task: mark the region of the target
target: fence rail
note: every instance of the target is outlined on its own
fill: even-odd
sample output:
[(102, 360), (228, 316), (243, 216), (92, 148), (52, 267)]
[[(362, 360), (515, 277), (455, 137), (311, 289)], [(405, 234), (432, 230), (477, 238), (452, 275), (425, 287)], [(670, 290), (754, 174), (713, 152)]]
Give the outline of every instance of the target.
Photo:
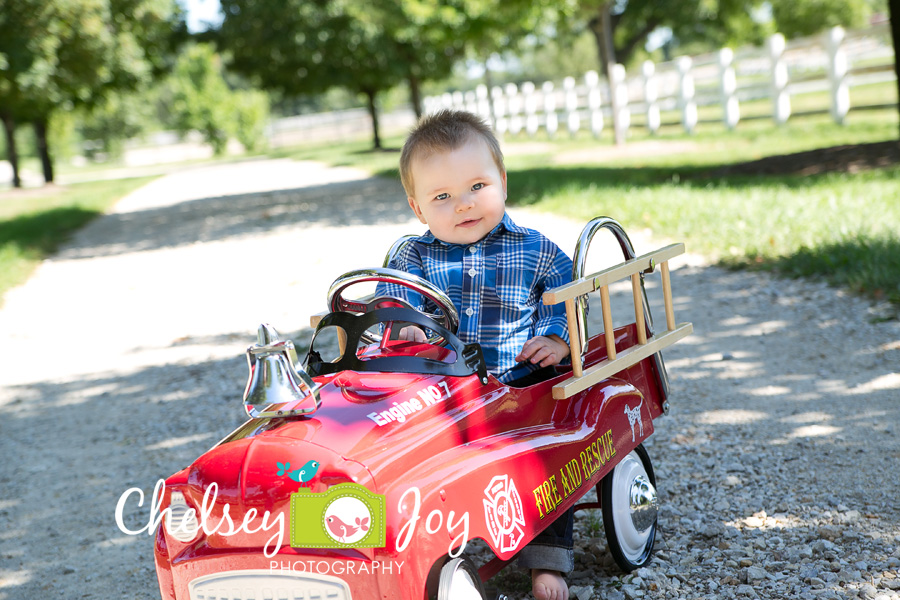
[[(534, 135), (541, 128), (553, 137), (562, 127), (573, 135), (586, 126), (598, 137), (612, 114), (612, 94), (616, 95), (622, 123), (625, 129), (640, 121), (652, 133), (665, 124), (678, 124), (691, 133), (701, 120), (722, 122), (731, 130), (744, 118), (771, 118), (780, 125), (799, 112), (830, 112), (836, 123), (843, 123), (849, 110), (896, 105), (896, 98), (889, 104), (851, 106), (849, 88), (896, 81), (890, 31), (887, 22), (864, 30), (848, 31), (836, 26), (821, 35), (787, 42), (781, 34), (774, 34), (764, 46), (734, 51), (727, 47), (713, 53), (656, 64), (650, 61), (644, 62), (639, 73), (628, 77), (622, 65), (615, 65), (608, 83), (591, 70), (580, 82), (570, 76), (559, 82), (509, 84), (489, 89), (483, 85), (465, 93), (458, 91), (425, 98), (425, 111), (429, 113), (444, 108), (466, 109), (491, 121), (497, 133)], [(829, 104), (800, 111), (793, 109), (792, 99), (803, 95), (828, 92)], [(751, 103), (756, 104), (742, 115), (742, 107)]]

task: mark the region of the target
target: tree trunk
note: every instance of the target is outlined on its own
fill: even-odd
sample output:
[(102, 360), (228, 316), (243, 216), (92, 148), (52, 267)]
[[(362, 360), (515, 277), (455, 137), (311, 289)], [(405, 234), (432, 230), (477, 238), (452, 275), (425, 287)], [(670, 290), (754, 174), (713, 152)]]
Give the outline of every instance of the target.
[(590, 26), (598, 46), (598, 54), (600, 59), (602, 71), (608, 83), (610, 92), (610, 103), (613, 120), (615, 145), (621, 145), (625, 143), (624, 127), (621, 121), (618, 102), (613, 84), (612, 73), (613, 67), (616, 63), (616, 54), (613, 37), (614, 28), (612, 22), (613, 17), (610, 12), (612, 2), (606, 2), (598, 10), (598, 15), (591, 19)]
[(38, 152), (40, 156), (45, 180), (45, 183), (52, 183), (54, 179), (53, 167), (53, 163), (50, 156), (47, 140), (47, 122), (45, 116), (34, 121), (33, 125), (36, 139)]
[(605, 9), (601, 8), (596, 16), (589, 21), (589, 27), (595, 38), (598, 52), (598, 59), (603, 77), (609, 80), (609, 73), (608, 68), (610, 63), (607, 56), (607, 45), (603, 30), (603, 22), (599, 13)]
[[(889, 10), (890, 24), (892, 35), (895, 61), (894, 66), (897, 77), (898, 98), (900, 98), (900, 0), (888, 0)], [(898, 104), (898, 110), (900, 110), (900, 104)]]
[(422, 102), (420, 84), (418, 77), (411, 72), (409, 73), (408, 80), (410, 95), (410, 101), (413, 107), (417, 121), (421, 119), (423, 111), (422, 110)]
[(373, 149), (378, 150), (382, 149), (379, 131), (379, 126), (378, 113), (375, 101), (376, 99), (376, 92), (371, 90), (365, 90), (364, 93), (367, 98), (367, 104), (372, 123), (373, 131)]
[(7, 159), (12, 167), (13, 176), (12, 185), (16, 188), (21, 188), (22, 184), (20, 177), (17, 150), (15, 138), (15, 122), (11, 116), (3, 113), (2, 119), (6, 136), (6, 147)]

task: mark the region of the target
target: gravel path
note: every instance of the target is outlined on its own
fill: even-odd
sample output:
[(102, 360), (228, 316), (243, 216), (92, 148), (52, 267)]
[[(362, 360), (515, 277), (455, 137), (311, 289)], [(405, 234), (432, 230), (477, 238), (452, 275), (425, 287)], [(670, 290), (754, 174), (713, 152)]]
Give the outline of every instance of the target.
[[(126, 489), (139, 486), (148, 496), (157, 480), (179, 470), (241, 422), (240, 396), (246, 377), (245, 351), (262, 320), (297, 339), (308, 337), (307, 316), (323, 309), (327, 285), (344, 270), (378, 265), (391, 240), (422, 228), (409, 215), (398, 183), (310, 163), (271, 160), (185, 170), (156, 181), (122, 201), (113, 213), (89, 225), (25, 285), (9, 293), (0, 312), (0, 454), (0, 600), (52, 598), (158, 598), (150, 536), (124, 536), (114, 524), (116, 502)], [(578, 515), (577, 570), (570, 578), (574, 598), (900, 598), (900, 322), (873, 323), (868, 303), (817, 283), (777, 280), (765, 274), (723, 271), (689, 255), (673, 272), (677, 319), (693, 321), (696, 333), (666, 352), (673, 390), (671, 416), (659, 420), (647, 446), (654, 463), (663, 505), (657, 554), (648, 567), (623, 577), (608, 557), (598, 515)], [(513, 210), (517, 222), (542, 229), (569, 252), (582, 223)], [(526, 580), (517, 572), (502, 573), (499, 580), (513, 599)], [(646, 232), (631, 232), (639, 253), (654, 248)], [(144, 512), (128, 517), (132, 529), (147, 521)]]

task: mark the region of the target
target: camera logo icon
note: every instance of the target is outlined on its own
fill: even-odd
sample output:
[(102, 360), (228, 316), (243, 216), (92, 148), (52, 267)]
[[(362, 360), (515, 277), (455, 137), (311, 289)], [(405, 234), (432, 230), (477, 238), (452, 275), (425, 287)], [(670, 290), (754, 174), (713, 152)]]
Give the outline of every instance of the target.
[(291, 496), (291, 521), (290, 546), (297, 548), (380, 548), (386, 546), (386, 528), (385, 524), (386, 508), (384, 495), (374, 494), (361, 485), (353, 483), (343, 483), (330, 488), (324, 493), (295, 492)]

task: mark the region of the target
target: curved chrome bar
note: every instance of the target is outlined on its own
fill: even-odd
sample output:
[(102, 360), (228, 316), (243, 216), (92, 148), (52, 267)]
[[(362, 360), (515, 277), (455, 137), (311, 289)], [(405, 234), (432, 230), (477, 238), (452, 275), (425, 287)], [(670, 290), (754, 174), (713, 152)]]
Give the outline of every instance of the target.
[(410, 240), (419, 237), (410, 233), (402, 236), (394, 242), (386, 254), (382, 267), (387, 268), (390, 262)]
[(389, 283), (405, 287), (421, 295), (435, 303), (444, 313), (442, 317), (431, 316), (442, 321), (440, 324), (453, 333), (457, 332), (459, 324), (459, 318), (458, 313), (452, 302), (446, 294), (429, 281), (412, 274), (394, 269), (384, 268), (373, 268), (351, 271), (337, 278), (329, 289), (327, 300), (330, 311), (345, 311), (361, 313), (365, 313), (369, 305), (359, 302), (349, 301), (343, 298), (342, 293), (345, 289), (358, 283), (367, 282), (378, 282)]
[[(573, 257), (573, 282), (583, 277), (589, 248), (594, 236), (602, 229), (608, 229), (617, 240), (626, 260), (632, 259), (636, 256), (632, 242), (620, 223), (610, 217), (601, 216), (593, 219), (586, 224), (577, 241)], [(587, 296), (582, 296), (577, 299), (576, 314), (577, 331), (580, 337), (582, 353), (586, 351), (588, 338), (587, 323)], [(645, 288), (643, 274), (640, 275), (640, 283), (647, 335), (653, 336), (653, 321)], [(669, 384), (667, 374), (661, 354), (657, 353), (653, 355), (657, 365), (664, 397), (669, 395)]]

